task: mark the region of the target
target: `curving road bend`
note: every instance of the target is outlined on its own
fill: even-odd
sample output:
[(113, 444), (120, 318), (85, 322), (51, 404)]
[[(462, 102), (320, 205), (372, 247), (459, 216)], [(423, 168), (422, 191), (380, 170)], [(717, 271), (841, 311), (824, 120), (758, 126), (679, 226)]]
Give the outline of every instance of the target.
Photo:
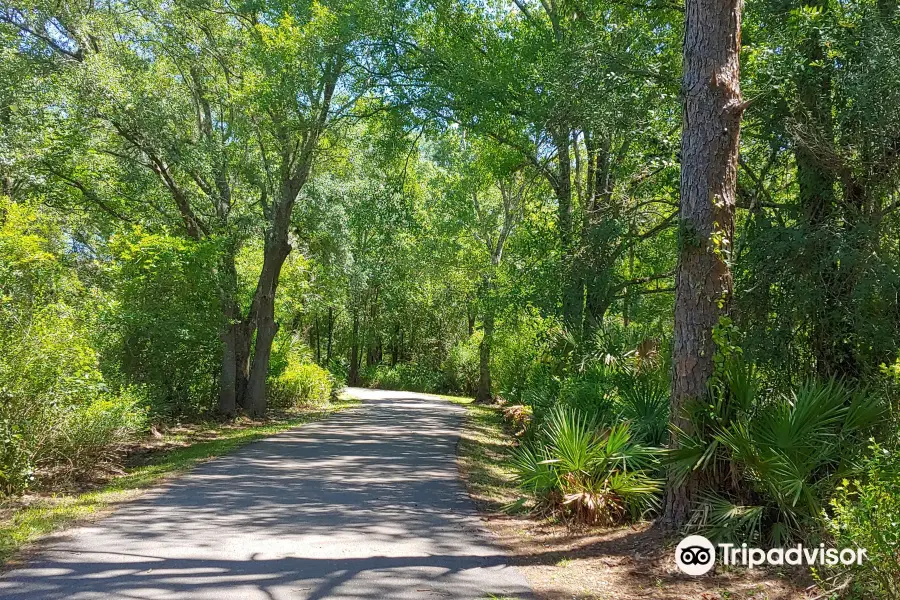
[(435, 397), (415, 393), (349, 389), (365, 404), (251, 445), (199, 467), (92, 524), (73, 529), (47, 545), (25, 567), (0, 575), (0, 599), (98, 599), (283, 600), (338, 599), (342, 600), (532, 598), (528, 584), (486, 534), (458, 476), (454, 454), (465, 410)]

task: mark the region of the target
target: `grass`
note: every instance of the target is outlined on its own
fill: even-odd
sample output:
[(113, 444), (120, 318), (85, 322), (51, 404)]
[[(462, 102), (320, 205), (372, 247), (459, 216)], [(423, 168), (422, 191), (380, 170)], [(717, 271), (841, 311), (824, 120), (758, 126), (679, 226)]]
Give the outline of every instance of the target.
[(508, 466), (509, 453), (515, 445), (515, 438), (508, 429), (501, 412), (494, 407), (477, 404), (470, 398), (455, 396), (441, 395), (440, 397), (466, 408), (466, 419), (458, 449), (458, 459), (471, 496), (484, 509), (496, 511), (509, 509), (521, 496), (515, 485), (512, 471)]
[(345, 396), (323, 409), (308, 410), (260, 423), (253, 423), (239, 427), (218, 426), (205, 428), (198, 432), (202, 437), (202, 441), (181, 435), (172, 436), (172, 441), (182, 442), (186, 445), (153, 454), (145, 464), (127, 470), (125, 474), (110, 481), (97, 489), (81, 493), (43, 497), (28, 505), (9, 509), (0, 521), (0, 565), (10, 560), (27, 544), (96, 514), (120, 502), (136, 497), (143, 489), (188, 470), (201, 462), (225, 454), (252, 442), (309, 422), (319, 420), (331, 413), (358, 404), (356, 400)]

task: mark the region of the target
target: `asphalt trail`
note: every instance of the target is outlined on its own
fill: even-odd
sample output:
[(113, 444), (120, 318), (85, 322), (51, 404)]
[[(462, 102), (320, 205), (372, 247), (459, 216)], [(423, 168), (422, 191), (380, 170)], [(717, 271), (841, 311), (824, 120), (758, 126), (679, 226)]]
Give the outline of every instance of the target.
[(234, 453), (205, 464), (90, 525), (72, 529), (44, 547), (26, 566), (0, 576), (0, 599), (152, 599), (227, 600), (338, 599), (342, 600), (532, 598), (529, 586), (485, 532), (458, 476), (455, 456), (464, 410), (447, 402), (420, 394), (351, 389), (365, 404), (250, 445)]

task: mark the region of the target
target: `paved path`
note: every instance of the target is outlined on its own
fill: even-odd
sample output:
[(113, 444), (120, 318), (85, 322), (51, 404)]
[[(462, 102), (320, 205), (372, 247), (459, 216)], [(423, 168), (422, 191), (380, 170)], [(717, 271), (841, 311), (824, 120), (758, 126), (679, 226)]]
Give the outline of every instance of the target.
[(52, 600), (59, 598), (85, 599), (89, 598), (219, 600), (341, 599), (345, 600), (531, 598), (527, 583), (486, 535), (458, 477), (454, 454), (464, 410), (446, 402), (418, 394), (352, 389), (351, 393), (366, 400), (364, 405), (251, 445), (228, 456), (210, 462), (134, 502), (123, 505), (110, 516), (94, 524), (73, 529), (23, 567), (0, 578), (0, 599)]

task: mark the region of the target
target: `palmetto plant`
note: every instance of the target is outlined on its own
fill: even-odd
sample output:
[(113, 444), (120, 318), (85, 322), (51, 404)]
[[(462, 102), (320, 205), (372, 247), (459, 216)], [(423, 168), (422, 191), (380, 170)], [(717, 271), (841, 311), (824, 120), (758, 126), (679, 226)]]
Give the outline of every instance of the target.
[(648, 375), (620, 379), (617, 387), (618, 391), (613, 409), (620, 419), (630, 422), (635, 438), (646, 445), (662, 447), (667, 441), (668, 433), (669, 399), (669, 383), (655, 373)]
[(680, 447), (671, 457), (674, 472), (683, 476), (696, 468), (726, 484), (729, 493), (709, 494), (701, 498), (693, 523), (718, 538), (765, 537), (777, 546), (817, 529), (810, 526), (817, 522), (837, 481), (849, 473), (859, 448), (864, 448), (865, 432), (877, 424), (883, 415), (883, 404), (878, 397), (851, 389), (837, 381), (820, 382), (811, 381), (788, 393), (772, 392), (765, 393), (758, 389), (753, 369), (737, 363), (727, 368), (709, 406), (693, 406), (690, 412), (696, 434), (679, 431)]
[(518, 448), (513, 457), (513, 464), (520, 487), (535, 498), (542, 508), (553, 510), (584, 523), (606, 525), (616, 524), (628, 518), (639, 518), (656, 505), (661, 485), (651, 474), (657, 459), (658, 450), (643, 446), (633, 441), (630, 423), (621, 423), (609, 428), (598, 427), (597, 420), (572, 407), (556, 406), (548, 416), (534, 440)]

